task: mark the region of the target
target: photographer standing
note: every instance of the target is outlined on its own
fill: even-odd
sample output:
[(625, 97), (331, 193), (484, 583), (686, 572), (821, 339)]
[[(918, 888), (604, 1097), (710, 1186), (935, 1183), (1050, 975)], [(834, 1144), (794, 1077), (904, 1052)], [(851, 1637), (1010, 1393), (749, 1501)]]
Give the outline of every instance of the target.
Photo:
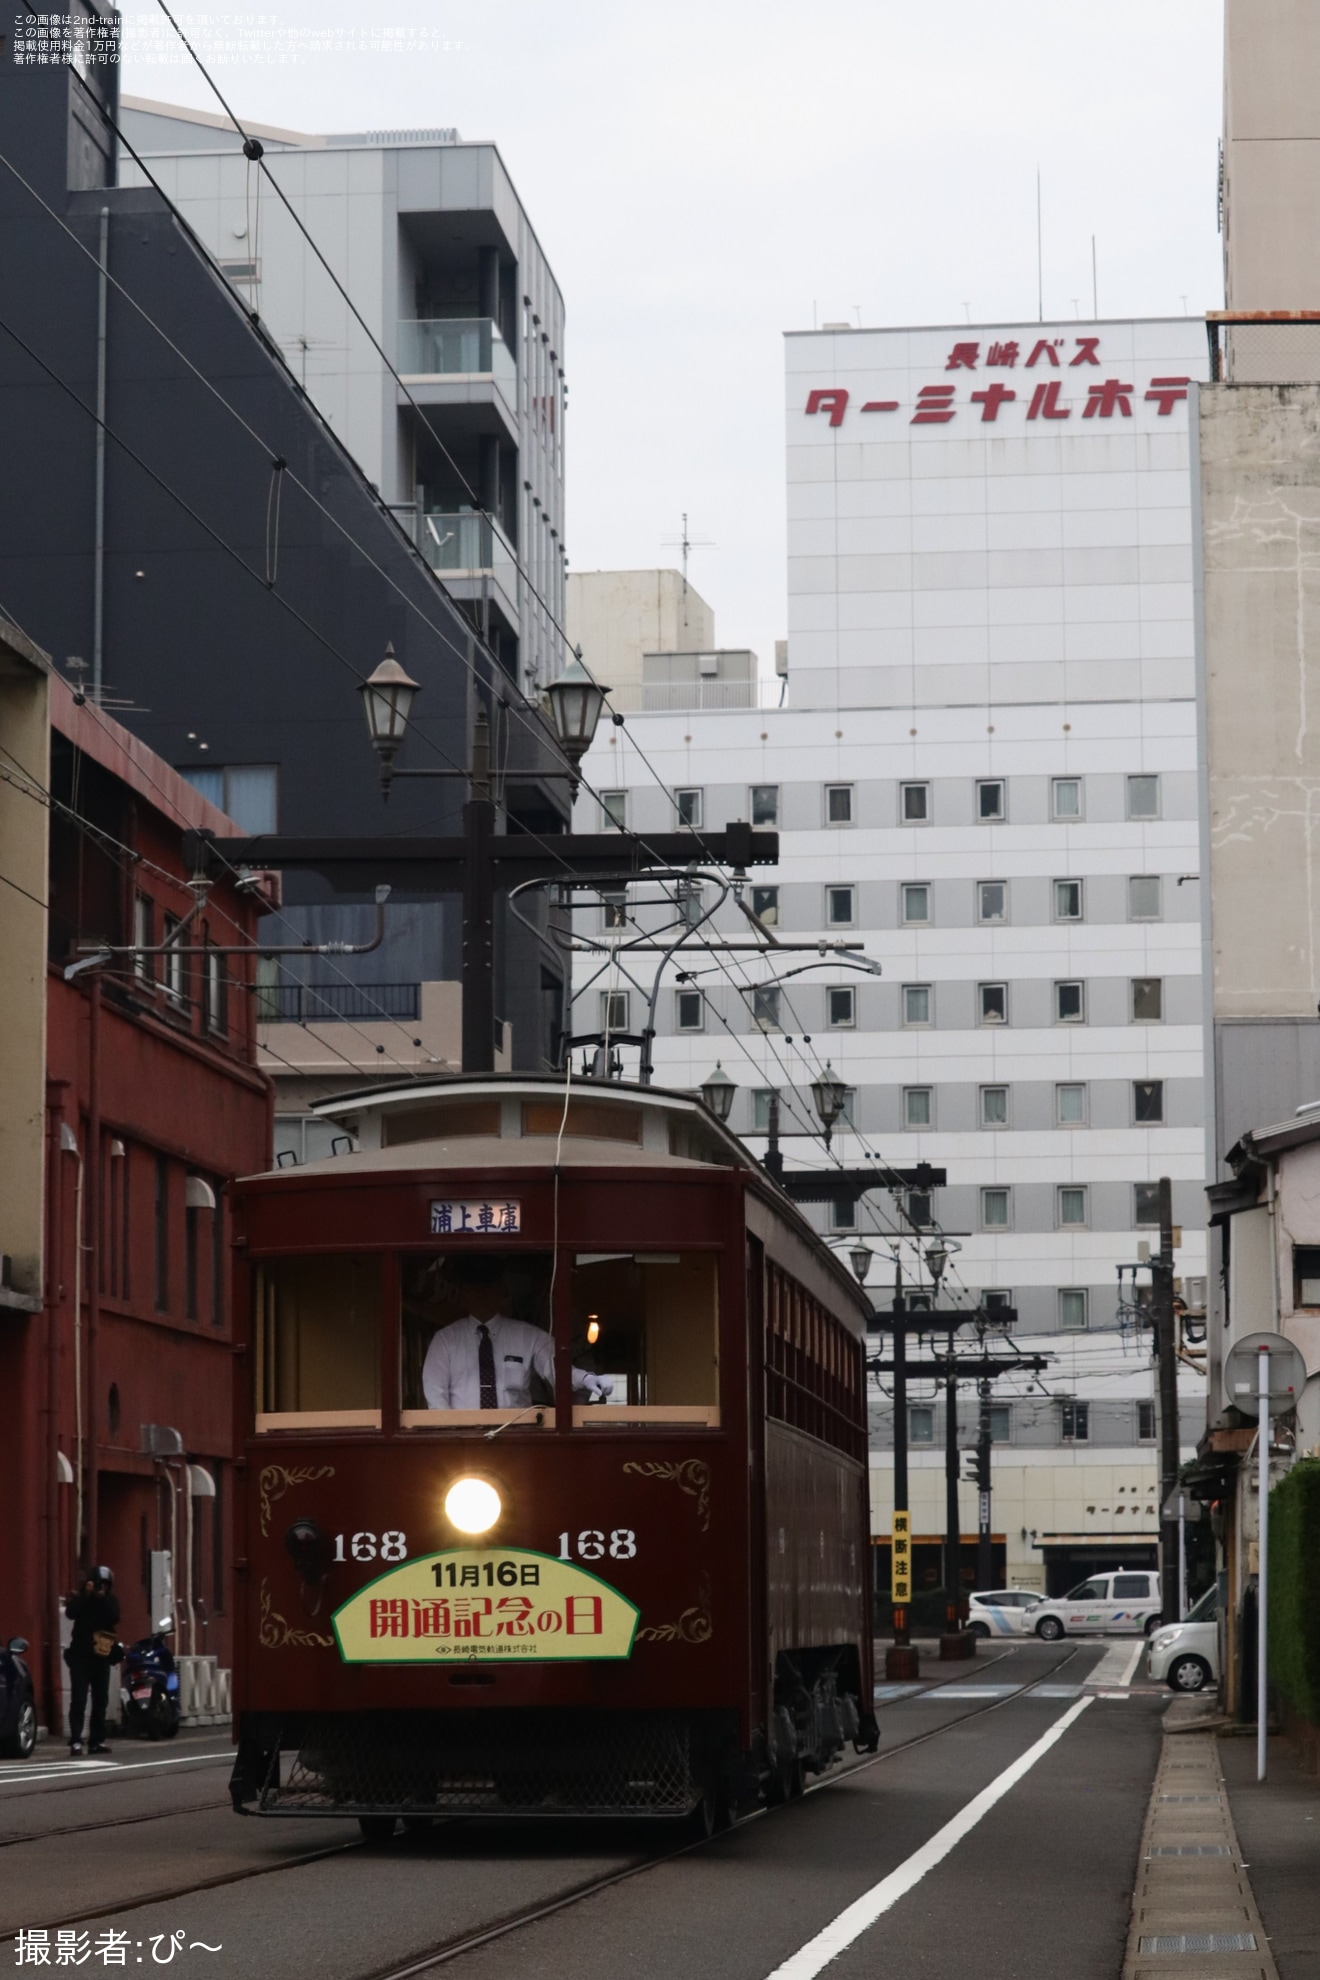
[(64, 1655), (71, 1674), (69, 1741), (71, 1756), (83, 1754), (83, 1722), (90, 1693), (89, 1753), (102, 1754), (111, 1751), (104, 1741), (111, 1667), (117, 1660), (120, 1605), (113, 1591), (113, 1573), (104, 1565), (86, 1573), (79, 1592), (67, 1598), (64, 1615), (73, 1623), (72, 1639)]

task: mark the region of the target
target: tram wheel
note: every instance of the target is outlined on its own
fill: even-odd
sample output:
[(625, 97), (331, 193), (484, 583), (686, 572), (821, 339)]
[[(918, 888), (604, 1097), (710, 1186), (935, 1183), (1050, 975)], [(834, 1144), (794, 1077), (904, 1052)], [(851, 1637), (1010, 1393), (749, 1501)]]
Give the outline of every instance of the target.
[(378, 1815), (365, 1815), (358, 1818), (359, 1827), (364, 1841), (371, 1845), (381, 1845), (390, 1843), (393, 1839), (396, 1829), (396, 1818), (392, 1816)]

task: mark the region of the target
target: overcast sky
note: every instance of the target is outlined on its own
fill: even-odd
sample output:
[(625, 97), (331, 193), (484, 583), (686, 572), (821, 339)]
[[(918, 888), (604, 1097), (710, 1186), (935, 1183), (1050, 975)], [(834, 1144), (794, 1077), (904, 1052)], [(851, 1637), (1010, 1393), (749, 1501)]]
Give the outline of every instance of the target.
[[(1036, 170), (1042, 177), (1045, 314), (1091, 314), (1091, 236), (1096, 235), (1101, 316), (1196, 314), (1223, 300), (1215, 198), (1223, 57), (1221, 0), (947, 0), (921, 7), (912, 0), (674, 0), (644, 8), (633, 0), (367, 0), (261, 0), (265, 50), (221, 51), (200, 7), (180, 14), (240, 117), (312, 131), (443, 125), (498, 144), (566, 297), (569, 384), (567, 549), (575, 569), (675, 565), (681, 513), (690, 515), (693, 581), (715, 609), (721, 645), (753, 645), (766, 665), (785, 630), (782, 332), (836, 319), (872, 326), (1030, 319), (1036, 315)], [(141, 0), (129, 13), (125, 92), (217, 109), (195, 68), (155, 60), (159, 17)], [(372, 52), (363, 23), (427, 36), (427, 52)]]

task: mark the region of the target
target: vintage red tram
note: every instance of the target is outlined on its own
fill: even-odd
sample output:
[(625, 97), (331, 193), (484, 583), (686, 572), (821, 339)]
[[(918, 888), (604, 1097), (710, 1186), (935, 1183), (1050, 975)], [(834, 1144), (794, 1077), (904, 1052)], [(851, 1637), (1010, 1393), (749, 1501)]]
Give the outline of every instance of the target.
[(761, 1796), (783, 1799), (852, 1743), (873, 1751), (863, 1294), (735, 1137), (690, 1096), (658, 1089), (494, 1075), (363, 1094), (323, 1107), (353, 1138), (352, 1153), (245, 1180), (234, 1192), (240, 1290), (239, 1638), (233, 1807), (246, 1813), (356, 1814), (370, 1835), (444, 1812), (672, 1815), (712, 1823)]

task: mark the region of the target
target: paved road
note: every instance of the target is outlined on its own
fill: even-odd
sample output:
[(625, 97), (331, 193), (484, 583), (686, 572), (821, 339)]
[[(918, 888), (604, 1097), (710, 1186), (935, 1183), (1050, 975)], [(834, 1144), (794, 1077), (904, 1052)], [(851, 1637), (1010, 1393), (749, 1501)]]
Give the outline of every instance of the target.
[[(1028, 1964), (1081, 1980), (1111, 1980), (1121, 1963), (1142, 1821), (1158, 1755), (1160, 1710), (1168, 1696), (1116, 1685), (1135, 1645), (983, 1645), (975, 1667), (926, 1666), (938, 1688), (881, 1697), (882, 1757), (829, 1777), (797, 1804), (744, 1822), (730, 1835), (642, 1871), (457, 1960), (470, 1980), (531, 1980), (559, 1970), (584, 1980), (684, 1980), (717, 1973), (727, 1980), (810, 1980), (834, 1950), (829, 1980), (861, 1980), (880, 1971), (909, 1980), (1016, 1980)], [(0, 1933), (87, 1917), (93, 1941), (109, 1928), (129, 1935), (128, 1964), (153, 1964), (182, 1930), (186, 1943), (172, 1961), (182, 1974), (285, 1980), (364, 1980), (673, 1847), (671, 1834), (622, 1826), (449, 1824), (380, 1852), (363, 1848), (347, 1822), (240, 1820), (227, 1812), (224, 1743), (210, 1736), (162, 1750), (124, 1745), (108, 1771), (0, 1767)], [(869, 1892), (873, 1922), (851, 1922), (824, 1948), (816, 1940)], [(0, 1967), (14, 1963), (13, 1948), (0, 1943)]]

